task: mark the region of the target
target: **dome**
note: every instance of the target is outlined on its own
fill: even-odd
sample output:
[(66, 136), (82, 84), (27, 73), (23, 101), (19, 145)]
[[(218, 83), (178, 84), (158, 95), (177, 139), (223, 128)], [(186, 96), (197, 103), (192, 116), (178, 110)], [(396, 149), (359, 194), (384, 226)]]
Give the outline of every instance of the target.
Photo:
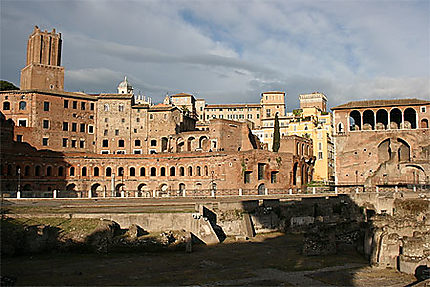
[(126, 88), (130, 87), (130, 88), (132, 87), (128, 81), (127, 82), (127, 78), (125, 75), (124, 81), (121, 82), (118, 86), (118, 88)]
[(127, 78), (125, 75), (124, 81), (123, 81), (119, 84), (117, 90), (118, 88), (118, 93), (123, 94), (131, 94), (133, 93), (133, 89), (131, 85), (127, 80)]

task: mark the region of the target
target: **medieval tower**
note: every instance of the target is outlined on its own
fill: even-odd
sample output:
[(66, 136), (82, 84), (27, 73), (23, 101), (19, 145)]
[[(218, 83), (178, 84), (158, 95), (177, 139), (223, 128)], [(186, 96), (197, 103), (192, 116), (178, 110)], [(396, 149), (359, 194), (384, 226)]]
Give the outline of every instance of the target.
[(33, 32), (29, 37), (27, 47), (27, 57), (26, 66), (21, 71), (20, 89), (25, 90), (34, 89), (47, 90), (64, 91), (64, 68), (60, 66), (61, 62), (61, 52), (62, 46), (61, 33), (56, 33), (54, 28), (52, 32), (42, 31), (36, 25)]

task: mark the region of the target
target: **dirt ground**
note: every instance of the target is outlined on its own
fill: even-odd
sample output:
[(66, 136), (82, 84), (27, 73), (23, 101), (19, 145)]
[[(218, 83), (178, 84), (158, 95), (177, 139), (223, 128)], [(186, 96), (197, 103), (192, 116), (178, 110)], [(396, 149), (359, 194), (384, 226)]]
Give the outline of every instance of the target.
[(193, 247), (193, 253), (185, 253), (185, 251), (167, 251), (155, 253), (140, 252), (136, 253), (119, 253), (103, 255), (93, 254), (45, 254), (29, 256), (5, 257), (1, 259), (1, 275), (16, 279), (17, 286), (42, 285), (46, 286), (73, 285), (88, 286), (92, 285), (117, 286), (176, 286), (181, 285), (194, 286), (295, 286), (404, 286), (415, 281), (414, 276), (408, 276), (389, 270), (375, 270), (367, 267), (366, 262), (360, 255), (353, 251), (330, 256), (308, 257), (301, 255), (302, 236), (297, 235), (277, 233), (256, 236), (250, 241), (236, 242), (234, 238), (229, 238), (222, 244), (211, 246), (198, 245)]

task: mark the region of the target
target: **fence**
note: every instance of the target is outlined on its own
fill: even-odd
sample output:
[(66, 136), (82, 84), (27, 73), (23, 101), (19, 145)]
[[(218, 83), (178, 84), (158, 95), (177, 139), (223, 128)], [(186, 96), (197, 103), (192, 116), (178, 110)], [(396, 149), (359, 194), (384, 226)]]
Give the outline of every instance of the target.
[(118, 190), (114, 191), (110, 190), (98, 191), (66, 191), (62, 190), (42, 191), (2, 191), (0, 195), (4, 198), (91, 198), (176, 198), (187, 197), (191, 198), (230, 197), (269, 196), (307, 195), (325, 195), (330, 194), (373, 193), (402, 192), (426, 192), (430, 191), (430, 185), (400, 185), (364, 187), (363, 185), (333, 186), (324, 186), (306, 187), (302, 189), (298, 188), (280, 189), (240, 189), (200, 189), (188, 190), (184, 189), (180, 190)]

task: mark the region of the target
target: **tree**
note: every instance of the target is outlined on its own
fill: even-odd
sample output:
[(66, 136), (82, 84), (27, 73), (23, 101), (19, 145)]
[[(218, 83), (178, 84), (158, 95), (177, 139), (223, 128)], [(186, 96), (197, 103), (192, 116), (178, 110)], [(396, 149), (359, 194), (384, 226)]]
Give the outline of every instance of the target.
[(278, 115), (277, 113), (275, 116), (274, 128), (273, 145), (272, 147), (273, 151), (273, 152), (277, 152), (279, 150), (280, 146), (280, 131)]
[(0, 81), (0, 91), (14, 90), (18, 90), (20, 89), (13, 84), (7, 81), (1, 80)]

